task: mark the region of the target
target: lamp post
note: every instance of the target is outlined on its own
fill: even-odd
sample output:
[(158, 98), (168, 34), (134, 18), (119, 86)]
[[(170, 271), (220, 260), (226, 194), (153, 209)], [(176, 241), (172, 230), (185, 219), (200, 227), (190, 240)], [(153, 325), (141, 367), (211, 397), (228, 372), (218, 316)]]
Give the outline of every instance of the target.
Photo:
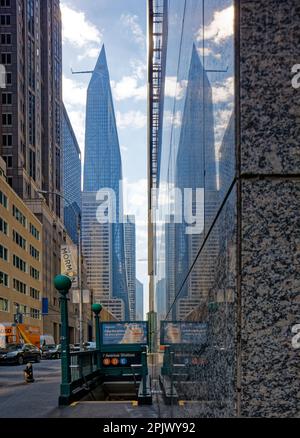
[(60, 405), (67, 404), (71, 394), (71, 373), (70, 366), (71, 362), (70, 355), (70, 346), (68, 318), (68, 300), (67, 296), (71, 287), (72, 283), (69, 277), (65, 275), (57, 275), (54, 280), (54, 284), (55, 288), (59, 291), (60, 295), (61, 311), (61, 378)]
[(81, 254), (82, 250), (81, 233), (81, 217), (80, 213), (76, 211), (74, 207), (66, 197), (60, 193), (48, 191), (40, 190), (39, 189), (38, 193), (44, 195), (54, 195), (59, 197), (63, 199), (73, 210), (74, 214), (77, 218), (77, 276), (78, 280), (79, 298), (79, 338), (80, 348), (83, 349), (84, 340), (83, 331), (83, 295), (82, 291), (81, 270)]
[(92, 310), (94, 313), (95, 317), (95, 321), (96, 341), (96, 350), (98, 351), (97, 356), (97, 369), (99, 370), (101, 365), (100, 364), (100, 348), (101, 350), (100, 341), (100, 318), (99, 316), (102, 309), (102, 305), (100, 304), (93, 304), (92, 306)]

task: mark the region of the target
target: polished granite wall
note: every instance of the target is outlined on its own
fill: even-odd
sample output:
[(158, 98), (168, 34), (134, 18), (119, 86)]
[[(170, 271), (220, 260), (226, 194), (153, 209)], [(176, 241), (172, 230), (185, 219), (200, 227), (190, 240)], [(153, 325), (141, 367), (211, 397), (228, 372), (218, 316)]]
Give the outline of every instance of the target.
[(300, 416), (300, 373), (299, 350), (292, 349), (292, 328), (296, 323), (300, 323), (300, 91), (291, 87), (291, 67), (300, 61), (300, 0), (258, 0), (252, 1), (240, 0), (240, 6), (240, 101), (240, 152), (241, 162), (239, 170), (241, 195), (238, 201), (238, 214), (241, 226), (240, 233), (241, 241), (238, 251), (241, 279), (238, 295), (241, 299), (241, 345), (241, 353), (238, 357), (238, 369), (241, 373), (240, 390), (240, 400), (237, 406), (237, 416), (276, 416), (289, 417)]

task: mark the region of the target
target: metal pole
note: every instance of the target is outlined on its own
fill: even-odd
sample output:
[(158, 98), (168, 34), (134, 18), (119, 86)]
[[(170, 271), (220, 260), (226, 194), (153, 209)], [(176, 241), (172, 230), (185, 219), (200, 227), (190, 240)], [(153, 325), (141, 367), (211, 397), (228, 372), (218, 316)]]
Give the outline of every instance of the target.
[(71, 395), (71, 373), (70, 366), (71, 362), (70, 351), (70, 346), (68, 318), (68, 300), (67, 296), (72, 285), (71, 281), (69, 277), (64, 275), (59, 275), (55, 277), (54, 284), (56, 288), (60, 293), (61, 313), (61, 381), (59, 403), (61, 405), (65, 405), (69, 403)]
[(83, 325), (83, 293), (82, 289), (81, 272), (81, 254), (82, 250), (81, 239), (81, 217), (79, 213), (78, 212), (77, 221), (77, 228), (78, 242), (77, 246), (78, 250), (77, 258), (78, 262), (78, 277), (79, 299), (79, 334), (80, 348), (83, 349), (84, 340)]
[(100, 341), (100, 318), (99, 316), (102, 309), (102, 305), (100, 304), (93, 304), (92, 307), (92, 311), (94, 312), (95, 318), (95, 328), (96, 340), (97, 360), (97, 369), (99, 370), (101, 366), (100, 357), (100, 352), (101, 348)]

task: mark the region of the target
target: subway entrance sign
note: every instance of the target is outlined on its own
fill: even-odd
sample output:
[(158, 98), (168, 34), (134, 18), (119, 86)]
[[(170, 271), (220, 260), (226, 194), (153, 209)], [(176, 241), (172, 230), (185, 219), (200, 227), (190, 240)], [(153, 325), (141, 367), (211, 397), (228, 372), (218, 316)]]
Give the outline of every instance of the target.
[(164, 351), (163, 365), (161, 369), (160, 380), (167, 403), (171, 403), (178, 400), (178, 394), (176, 388), (176, 384), (180, 382), (190, 382), (197, 381), (196, 374), (199, 381), (199, 374), (205, 372), (207, 361), (205, 355), (205, 351), (207, 344), (207, 324), (202, 322), (174, 321), (165, 321), (161, 323), (160, 334), (160, 341), (161, 347)]
[(100, 334), (101, 374), (107, 379), (120, 380), (133, 379), (133, 381), (139, 384), (138, 399), (139, 403), (151, 403), (152, 399), (151, 392), (147, 361), (147, 350), (149, 338), (148, 322), (143, 321), (105, 322), (100, 323)]

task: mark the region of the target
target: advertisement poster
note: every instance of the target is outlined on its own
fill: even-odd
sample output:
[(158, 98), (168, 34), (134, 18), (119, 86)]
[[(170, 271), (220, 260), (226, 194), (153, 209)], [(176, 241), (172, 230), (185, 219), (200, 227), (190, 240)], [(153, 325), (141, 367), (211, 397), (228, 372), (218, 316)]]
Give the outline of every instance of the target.
[(161, 329), (161, 344), (195, 344), (199, 345), (202, 344), (206, 344), (207, 340), (207, 323), (189, 322), (162, 322)]
[(124, 323), (104, 323), (101, 325), (102, 329), (102, 339), (103, 345), (111, 345), (134, 344), (147, 344), (147, 327), (148, 329), (147, 322), (128, 322)]

